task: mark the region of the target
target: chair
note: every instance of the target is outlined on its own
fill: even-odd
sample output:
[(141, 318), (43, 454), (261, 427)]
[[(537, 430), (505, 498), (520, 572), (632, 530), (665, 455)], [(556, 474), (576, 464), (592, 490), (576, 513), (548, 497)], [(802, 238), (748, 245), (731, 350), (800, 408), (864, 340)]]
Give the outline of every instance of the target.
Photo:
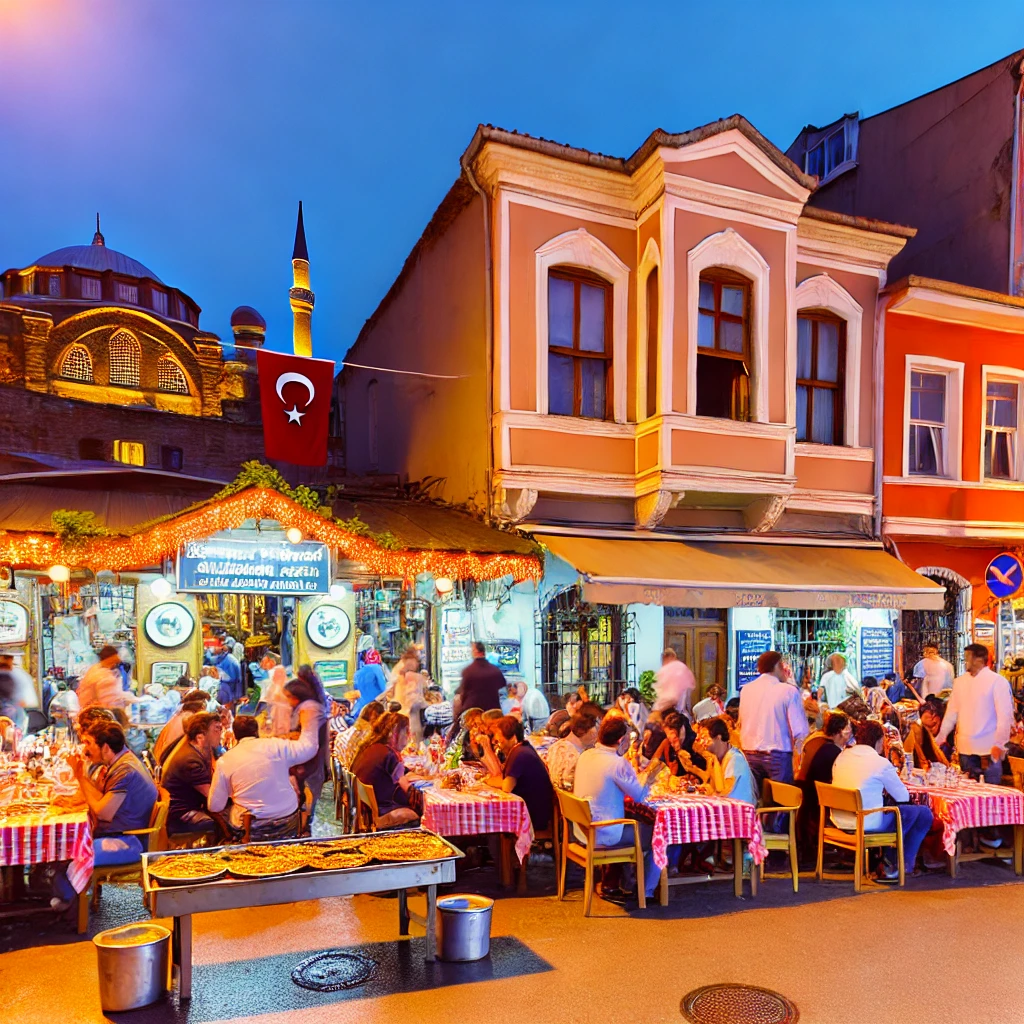
[(342, 824), (343, 830), (347, 832), (348, 810), (348, 794), (346, 782), (342, 774), (343, 769), (338, 757), (331, 756), (331, 776), (334, 789), (335, 805), (335, 819)]
[[(767, 850), (787, 850), (794, 893), (798, 892), (799, 869), (797, 843), (797, 816), (802, 805), (803, 793), (798, 786), (764, 779), (761, 790), (763, 806), (755, 812), (764, 820), (767, 816), (785, 814), (788, 820), (788, 833), (763, 832), (763, 841)], [(786, 877), (782, 875), (769, 875), (764, 869), (764, 864), (759, 867), (755, 864), (751, 868), (751, 893), (756, 894), (758, 881), (770, 877)]]
[[(274, 839), (297, 838), (302, 838), (309, 819), (309, 809), (312, 804), (312, 792), (307, 784), (304, 788), (304, 802), (297, 815), (294, 836), (288, 834), (284, 832), (280, 835), (275, 834)], [(241, 817), (242, 823), (242, 834), (241, 839), (231, 838), (231, 842), (240, 842), (247, 845), (252, 839), (253, 816), (249, 810), (243, 810)], [(258, 835), (256, 841), (261, 841)]]
[[(860, 792), (818, 782), (816, 786), (821, 812), (819, 827), (817, 861), (815, 877), (819, 880), (826, 878), (837, 880), (847, 879), (849, 875), (823, 874), (823, 852), (825, 844), (853, 851), (855, 856), (854, 879), (855, 892), (860, 892), (864, 873), (866, 851), (870, 848), (896, 847), (898, 860), (898, 880), (900, 887), (905, 883), (902, 823), (899, 806), (895, 806), (867, 809), (862, 809)], [(896, 827), (895, 832), (865, 832), (864, 827), (865, 816), (878, 812), (895, 813)], [(828, 812), (833, 809), (856, 815), (856, 829), (852, 833), (827, 824), (830, 819)]]
[[(83, 934), (87, 931), (89, 910), (98, 908), (102, 884), (138, 878), (141, 882), (141, 858), (137, 861), (119, 865), (100, 866), (94, 869), (89, 883), (78, 896), (78, 933)], [(160, 790), (151, 813), (149, 826), (143, 829), (127, 830), (121, 834), (138, 836), (145, 852), (168, 849), (166, 827), (171, 795), (165, 790)]]
[[(616, 863), (632, 863), (636, 865), (638, 903), (641, 910), (646, 908), (643, 855), (638, 824), (634, 819), (614, 819), (596, 822), (592, 820), (589, 802), (557, 789), (556, 794), (562, 818), (562, 835), (560, 847), (558, 886), (558, 899), (564, 899), (567, 864), (570, 860), (584, 868), (584, 917), (590, 916), (594, 884), (594, 866)], [(596, 829), (611, 825), (622, 825), (633, 830), (633, 844), (612, 848), (600, 848), (596, 846)], [(569, 829), (576, 824), (586, 837), (585, 843), (579, 843)]]
[(1024, 790), (1024, 758), (1009, 756), (1008, 759), (1009, 765), (1014, 781), (1014, 787), (1020, 790)]
[[(557, 877), (560, 853), (561, 817), (557, 800), (553, 799), (551, 821), (546, 829), (534, 831), (533, 845), (540, 844), (550, 840), (553, 850), (553, 858)], [(513, 861), (516, 837), (503, 834), (501, 855), (506, 860), (505, 877), (510, 878)], [(517, 895), (527, 895), (527, 869), (530, 857), (529, 850), (520, 863), (517, 884)]]
[(355, 784), (357, 807), (357, 831), (376, 832), (378, 821), (380, 816), (374, 790), (353, 776)]

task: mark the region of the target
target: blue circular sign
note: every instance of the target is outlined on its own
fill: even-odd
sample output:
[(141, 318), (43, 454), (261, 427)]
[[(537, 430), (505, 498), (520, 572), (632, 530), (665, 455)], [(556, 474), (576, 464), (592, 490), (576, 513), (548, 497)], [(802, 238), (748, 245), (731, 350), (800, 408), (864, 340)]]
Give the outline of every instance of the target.
[(987, 568), (985, 576), (987, 585), (993, 596), (1000, 599), (1010, 597), (1018, 591), (1024, 582), (1024, 570), (1019, 559), (1011, 553), (1003, 553), (992, 559)]

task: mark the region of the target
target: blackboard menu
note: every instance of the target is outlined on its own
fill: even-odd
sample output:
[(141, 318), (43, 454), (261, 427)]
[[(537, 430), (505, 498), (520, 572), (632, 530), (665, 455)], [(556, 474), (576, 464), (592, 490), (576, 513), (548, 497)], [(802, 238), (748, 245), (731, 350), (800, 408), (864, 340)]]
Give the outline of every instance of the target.
[(737, 654), (737, 689), (741, 689), (745, 684), (758, 676), (757, 663), (759, 656), (772, 648), (772, 630), (740, 630), (736, 632)]
[(860, 677), (872, 676), (880, 680), (889, 672), (893, 671), (894, 661), (894, 630), (890, 627), (865, 627), (860, 630)]

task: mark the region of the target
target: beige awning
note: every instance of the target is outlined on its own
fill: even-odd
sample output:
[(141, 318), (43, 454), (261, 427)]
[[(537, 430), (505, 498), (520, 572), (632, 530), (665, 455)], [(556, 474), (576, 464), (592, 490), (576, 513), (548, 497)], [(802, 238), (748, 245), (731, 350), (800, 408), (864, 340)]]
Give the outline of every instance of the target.
[(915, 572), (882, 549), (789, 544), (573, 537), (537, 533), (536, 539), (575, 568), (584, 579), (584, 599), (593, 603), (618, 604), (638, 603), (697, 608), (772, 607), (803, 609), (848, 607), (907, 609), (942, 609), (945, 599), (944, 588)]

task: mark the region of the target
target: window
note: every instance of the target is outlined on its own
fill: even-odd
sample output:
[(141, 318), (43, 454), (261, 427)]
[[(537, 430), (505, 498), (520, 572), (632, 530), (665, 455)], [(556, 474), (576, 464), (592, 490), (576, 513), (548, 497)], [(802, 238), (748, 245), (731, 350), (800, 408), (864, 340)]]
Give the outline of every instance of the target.
[[(851, 631), (848, 610), (797, 610), (779, 609), (775, 612), (774, 631), (774, 649), (787, 656), (797, 680), (810, 678), (814, 687), (828, 668), (828, 657), (835, 652), (846, 653), (848, 660), (855, 651), (843, 649), (843, 637)], [(851, 671), (855, 671), (857, 666), (850, 664)]]
[(141, 353), (139, 344), (133, 335), (126, 331), (120, 330), (113, 334), (109, 342), (110, 384), (138, 388), (140, 381), (140, 371)]
[(101, 283), (99, 278), (87, 276), (83, 275), (80, 279), (81, 287), (81, 297), (84, 299), (100, 299), (102, 294)]
[(106, 461), (106, 445), (103, 440), (94, 438), (80, 438), (78, 447), (80, 459), (90, 461)]
[(857, 147), (859, 131), (859, 123), (856, 117), (847, 117), (839, 124), (831, 126), (819, 132), (813, 132), (807, 137), (803, 163), (805, 172), (818, 177), (822, 183), (847, 164), (851, 165), (857, 160)]
[(548, 413), (559, 415), (604, 419), (609, 416), (611, 349), (612, 290), (609, 284), (594, 276), (564, 271), (551, 271), (548, 277)]
[(652, 417), (657, 414), (660, 359), (659, 342), (659, 308), (658, 269), (654, 267), (648, 275), (646, 283), (646, 311), (647, 315), (646, 334), (647, 344), (646, 371), (647, 375), (646, 386), (646, 417)]
[(946, 402), (947, 374), (913, 370), (911, 374), (910, 423), (908, 442), (908, 473), (915, 475), (946, 476)]
[(116, 295), (118, 301), (133, 304), (138, 304), (138, 285), (119, 281), (116, 285)]
[(188, 382), (183, 370), (171, 356), (165, 355), (158, 361), (158, 387), (159, 391), (189, 395), (189, 390)]
[(113, 460), (127, 465), (140, 466), (145, 466), (144, 448), (143, 444), (139, 442), (117, 440), (113, 441)]
[(67, 353), (61, 365), (60, 375), (67, 379), (90, 383), (94, 381), (92, 360), (89, 351), (82, 345), (73, 345)]
[(746, 421), (750, 418), (749, 325), (750, 284), (743, 276), (717, 268), (713, 273), (701, 274), (699, 282), (697, 333), (697, 415)]
[(154, 310), (164, 315), (168, 314), (168, 297), (167, 293), (155, 287), (151, 289), (152, 307)]
[(1011, 480), (1019, 478), (1017, 435), (1019, 399), (1019, 384), (1015, 382), (987, 379), (986, 384), (986, 410), (984, 452), (984, 473), (986, 478)]
[(48, 290), (49, 297), (61, 297), (61, 280), (60, 275), (54, 274), (49, 275)]
[(796, 440), (837, 446), (843, 443), (843, 419), (844, 399), (840, 368), (845, 366), (845, 323), (837, 318), (809, 313), (803, 313), (798, 319), (798, 338), (796, 382)]
[(176, 317), (182, 321), (186, 322), (190, 322), (189, 310), (187, 304), (183, 298), (177, 297), (175, 302), (176, 310)]
[(161, 445), (161, 466), (164, 471), (173, 472), (180, 472), (183, 467), (183, 452), (181, 448), (167, 445)]

